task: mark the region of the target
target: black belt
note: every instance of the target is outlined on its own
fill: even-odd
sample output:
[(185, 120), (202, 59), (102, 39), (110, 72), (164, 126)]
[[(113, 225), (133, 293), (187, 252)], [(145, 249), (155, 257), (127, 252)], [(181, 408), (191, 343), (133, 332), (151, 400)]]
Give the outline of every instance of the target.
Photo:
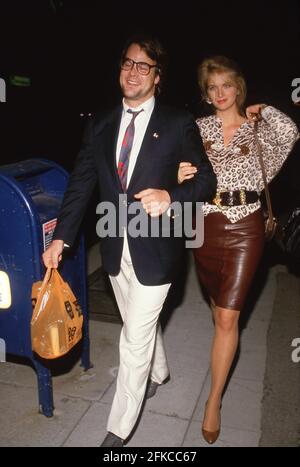
[(235, 206), (246, 205), (258, 201), (259, 197), (258, 193), (255, 191), (238, 190), (234, 191), (225, 191), (221, 190), (217, 192), (215, 198), (210, 202), (222, 209), (223, 208)]

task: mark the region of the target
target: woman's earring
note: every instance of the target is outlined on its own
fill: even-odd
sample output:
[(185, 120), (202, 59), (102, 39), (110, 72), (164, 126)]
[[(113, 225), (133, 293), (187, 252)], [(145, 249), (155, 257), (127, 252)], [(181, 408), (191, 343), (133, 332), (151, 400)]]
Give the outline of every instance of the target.
[(212, 104), (212, 101), (208, 99), (206, 99), (206, 101), (208, 104)]

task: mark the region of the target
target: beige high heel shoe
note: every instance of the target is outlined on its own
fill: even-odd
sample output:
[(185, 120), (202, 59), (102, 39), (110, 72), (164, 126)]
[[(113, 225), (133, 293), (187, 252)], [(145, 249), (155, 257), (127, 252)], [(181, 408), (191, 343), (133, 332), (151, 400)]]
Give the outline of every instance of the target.
[[(221, 424), (221, 415), (220, 418), (220, 428), (214, 431), (210, 431), (206, 430), (202, 425), (202, 435), (205, 441), (209, 444), (214, 444), (217, 440), (220, 434), (221, 428), (220, 430)], [(205, 405), (205, 411), (207, 406), (207, 401)], [(218, 410), (221, 410), (221, 406), (220, 404), (220, 409)], [(205, 414), (204, 417), (205, 419)]]

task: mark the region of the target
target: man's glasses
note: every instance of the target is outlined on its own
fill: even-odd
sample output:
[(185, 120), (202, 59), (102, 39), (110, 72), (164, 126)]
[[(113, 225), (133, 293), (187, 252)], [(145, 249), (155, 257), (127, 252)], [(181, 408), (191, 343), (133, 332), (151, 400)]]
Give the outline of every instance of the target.
[(157, 65), (151, 65), (145, 62), (137, 62), (129, 58), (125, 57), (121, 62), (121, 69), (127, 71), (132, 70), (132, 69), (136, 64), (137, 71), (142, 75), (148, 75), (153, 67), (157, 67)]

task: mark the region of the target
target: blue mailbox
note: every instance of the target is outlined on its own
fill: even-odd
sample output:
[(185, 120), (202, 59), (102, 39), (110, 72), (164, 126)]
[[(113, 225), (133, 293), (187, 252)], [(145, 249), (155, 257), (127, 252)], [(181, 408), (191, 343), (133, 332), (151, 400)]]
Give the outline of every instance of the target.
[[(37, 371), (39, 396), (39, 410), (48, 417), (53, 416), (53, 397), (51, 373), (46, 362), (33, 353), (31, 346), (30, 323), (32, 314), (31, 293), (32, 283), (42, 279), (45, 271), (41, 258), (43, 252), (51, 240), (52, 234), (55, 227), (57, 215), (67, 183), (68, 173), (56, 163), (42, 159), (33, 159), (0, 167), (0, 323), (0, 341), (5, 344), (6, 353), (29, 358)], [(83, 237), (81, 236), (75, 252), (64, 260), (61, 270), (63, 278), (69, 283), (77, 298), (82, 308), (84, 317), (84, 324), (81, 360), (83, 368), (87, 370), (90, 366), (89, 355), (89, 342), (86, 292), (86, 269)]]

